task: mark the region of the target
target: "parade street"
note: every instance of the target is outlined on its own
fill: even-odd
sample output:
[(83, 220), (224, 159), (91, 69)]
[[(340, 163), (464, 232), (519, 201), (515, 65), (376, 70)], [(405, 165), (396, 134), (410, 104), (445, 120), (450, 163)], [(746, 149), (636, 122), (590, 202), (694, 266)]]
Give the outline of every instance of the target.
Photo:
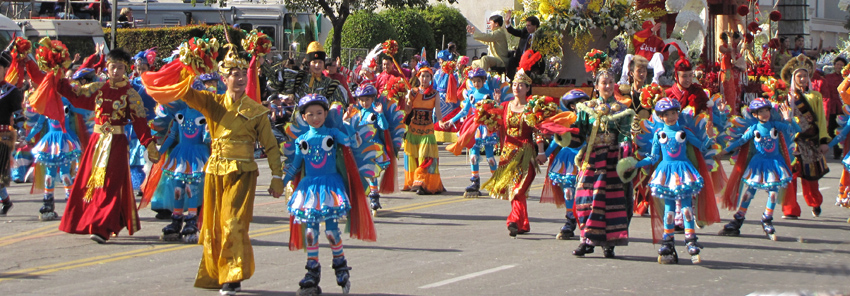
[[(530, 233), (510, 239), (504, 219), (510, 211), (510, 202), (487, 198), (463, 199), (463, 190), (469, 183), (469, 169), (463, 156), (449, 156), (441, 146), (440, 171), (448, 193), (434, 196), (421, 196), (407, 191), (386, 195), (381, 199), (384, 209), (376, 216), (377, 242), (365, 242), (342, 236), (351, 268), (351, 295), (651, 295), (669, 294), (692, 295), (744, 295), (752, 293), (812, 292), (849, 293), (850, 256), (850, 210), (833, 206), (841, 170), (839, 161), (830, 160), (831, 172), (819, 183), (824, 197), (823, 215), (815, 219), (798, 195), (804, 214), (799, 220), (782, 220), (779, 205), (775, 223), (778, 241), (770, 241), (764, 234), (758, 219), (764, 208), (765, 192), (758, 193), (739, 237), (722, 237), (715, 235), (733, 214), (721, 209), (722, 222), (696, 231), (702, 245), (702, 264), (694, 265), (685, 251), (682, 234), (676, 235), (676, 246), (681, 259), (678, 265), (656, 264), (658, 244), (652, 244), (649, 217), (635, 217), (630, 225), (630, 246), (616, 248), (616, 259), (604, 259), (600, 248), (583, 258), (570, 255), (578, 240), (556, 240), (555, 235), (564, 222), (564, 209), (537, 202), (544, 181), (542, 172), (535, 181), (529, 202)], [(202, 251), (202, 246), (159, 241), (161, 230), (169, 221), (156, 219), (149, 208), (139, 210), (142, 230), (129, 237), (125, 231), (102, 246), (94, 242), (86, 235), (73, 235), (58, 231), (59, 221), (40, 222), (37, 217), (42, 194), (29, 194), (31, 184), (14, 184), (8, 189), (16, 206), (0, 222), (0, 295), (218, 295), (219, 291), (192, 288)], [(242, 283), (243, 295), (294, 295), (305, 272), (305, 252), (288, 250), (289, 229), (285, 198), (273, 199), (266, 191), (271, 179), (267, 163), (260, 159), (261, 171), (250, 234), (256, 263), (255, 275)], [(322, 234), (320, 255), (323, 265), (321, 286), (325, 294), (334, 295), (341, 291), (335, 283), (330, 265), (331, 250)], [(57, 213), (63, 214), (62, 189), (57, 188)], [(491, 176), (487, 172), (482, 175), (482, 181)]]

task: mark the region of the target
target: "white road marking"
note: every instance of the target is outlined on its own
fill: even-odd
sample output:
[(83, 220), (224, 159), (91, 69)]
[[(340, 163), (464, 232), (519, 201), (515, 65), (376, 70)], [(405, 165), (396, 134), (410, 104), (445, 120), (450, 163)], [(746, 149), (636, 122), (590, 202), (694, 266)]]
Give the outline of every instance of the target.
[(434, 283), (419, 287), (419, 289), (426, 289), (438, 287), (465, 280), (492, 273), (512, 268), (518, 265), (504, 265), (499, 267), (498, 267), (477, 272), (446, 280)]

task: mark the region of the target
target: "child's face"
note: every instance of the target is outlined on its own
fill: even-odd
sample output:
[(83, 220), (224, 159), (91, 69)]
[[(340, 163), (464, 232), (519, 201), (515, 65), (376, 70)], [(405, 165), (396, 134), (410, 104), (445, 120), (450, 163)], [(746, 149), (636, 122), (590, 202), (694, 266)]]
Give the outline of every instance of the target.
[(754, 117), (760, 121), (761, 122), (765, 122), (769, 121), (771, 117), (771, 113), (769, 108), (762, 108), (753, 113)]
[(660, 116), (666, 125), (675, 125), (679, 117), (679, 110), (668, 110), (664, 112)]
[(374, 101), (374, 97), (370, 96), (362, 96), (357, 98), (358, 103), (361, 108), (367, 108), (371, 107)]
[(324, 123), (327, 115), (327, 111), (320, 105), (315, 104), (307, 107), (303, 112), (302, 117), (311, 127), (317, 128), (321, 127)]
[(481, 89), (482, 88), (484, 83), (484, 79), (480, 77), (474, 77), (472, 80), (473, 87), (477, 89)]

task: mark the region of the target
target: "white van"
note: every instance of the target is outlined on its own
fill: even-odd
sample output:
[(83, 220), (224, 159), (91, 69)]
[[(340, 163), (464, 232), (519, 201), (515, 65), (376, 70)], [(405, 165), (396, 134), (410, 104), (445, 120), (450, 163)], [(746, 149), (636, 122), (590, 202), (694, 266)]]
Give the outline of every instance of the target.
[(14, 36), (24, 36), (23, 32), (16, 22), (12, 20), (4, 15), (0, 14), (0, 45), (4, 49), (8, 46), (10, 41), (12, 40)]
[[(69, 20), (47, 19), (22, 19), (17, 21), (21, 26), (26, 37), (35, 45), (42, 37), (48, 37), (62, 41), (68, 48), (69, 52), (73, 54), (78, 53), (84, 57), (93, 54), (97, 45), (102, 44), (107, 44), (104, 36), (104, 32), (99, 23), (95, 20), (85, 20), (75, 19)], [(104, 52), (108, 53), (108, 45), (104, 47)]]

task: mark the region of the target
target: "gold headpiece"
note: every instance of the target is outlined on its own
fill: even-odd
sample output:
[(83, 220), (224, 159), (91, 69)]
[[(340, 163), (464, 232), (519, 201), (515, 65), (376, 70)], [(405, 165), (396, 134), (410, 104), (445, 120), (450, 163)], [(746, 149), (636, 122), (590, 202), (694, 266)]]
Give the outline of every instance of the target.
[(514, 82), (518, 82), (530, 85), (532, 84), (532, 80), (526, 73), (523, 69), (519, 69), (516, 73), (514, 77)]
[(228, 51), (223, 60), (219, 62), (219, 71), (222, 76), (226, 76), (230, 74), (230, 70), (235, 68), (242, 69), (246, 69), (250, 66), (247, 61), (239, 57), (233, 44), (226, 44), (224, 47), (228, 48)]
[(802, 69), (807, 71), (810, 78), (814, 73), (815, 65), (813, 61), (804, 55), (802, 54), (795, 57), (788, 61), (781, 71), (781, 78), (787, 85), (791, 85), (791, 80), (792, 82), (794, 72), (798, 70)]

